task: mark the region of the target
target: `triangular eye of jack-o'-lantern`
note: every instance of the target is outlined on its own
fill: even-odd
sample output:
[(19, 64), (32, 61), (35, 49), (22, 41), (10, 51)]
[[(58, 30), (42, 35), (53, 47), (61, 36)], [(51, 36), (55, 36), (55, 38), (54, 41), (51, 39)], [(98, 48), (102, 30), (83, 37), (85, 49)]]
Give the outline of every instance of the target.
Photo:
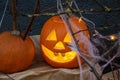
[[(68, 33), (64, 24), (62, 20), (59, 16), (54, 16), (52, 17), (46, 21), (46, 22), (43, 27), (40, 36), (41, 34), (40, 39), (40, 46), (42, 54), (45, 60), (51, 65), (55, 67), (59, 67), (70, 68), (78, 67), (77, 54), (77, 53), (69, 48), (66, 44), (68, 44), (72, 42), (72, 38), (70, 34)], [(83, 21), (78, 18), (74, 16), (71, 16), (70, 18), (78, 27), (79, 28), (82, 30), (86, 30), (87, 29), (86, 25)], [(79, 44), (79, 45), (82, 50), (82, 51), (86, 53), (84, 46), (84, 42), (83, 44)], [(87, 31), (83, 31), (85, 32), (81, 32), (85, 34), (85, 36), (89, 37), (89, 32)], [(74, 36), (79, 37), (77, 34)], [(75, 32), (76, 32), (74, 28), (73, 30)], [(84, 62), (81, 59), (82, 63)]]

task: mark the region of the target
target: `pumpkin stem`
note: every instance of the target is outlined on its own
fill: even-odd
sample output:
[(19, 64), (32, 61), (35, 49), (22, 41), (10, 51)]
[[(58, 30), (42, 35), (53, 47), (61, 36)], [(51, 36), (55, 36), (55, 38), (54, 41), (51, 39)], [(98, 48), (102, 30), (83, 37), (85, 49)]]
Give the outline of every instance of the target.
[(11, 30), (11, 35), (16, 36), (20, 36), (20, 31), (14, 30), (12, 32)]
[(16, 7), (15, 0), (11, 0), (11, 7), (13, 19), (13, 30), (17, 30), (17, 26), (16, 28), (17, 24), (17, 12)]
[[(27, 28), (25, 32), (22, 36), (22, 37), (24, 41), (26, 37), (31, 28), (32, 25), (35, 18), (35, 16), (32, 16), (30, 22), (28, 24)], [(36, 0), (36, 3), (33, 14), (34, 14), (38, 13), (39, 9), (39, 4), (40, 4), (39, 0)]]

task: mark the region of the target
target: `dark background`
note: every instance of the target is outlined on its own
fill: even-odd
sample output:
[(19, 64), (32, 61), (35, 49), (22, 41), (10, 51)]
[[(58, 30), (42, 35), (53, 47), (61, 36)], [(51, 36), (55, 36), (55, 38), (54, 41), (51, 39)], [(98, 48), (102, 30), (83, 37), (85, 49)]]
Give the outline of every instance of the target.
[[(88, 18), (89, 19), (95, 23), (96, 27), (96, 28), (101, 34), (106, 35), (112, 34), (114, 33), (118, 33), (116, 32), (120, 31), (120, 10), (116, 11), (107, 12), (103, 11), (101, 11), (102, 10), (104, 9), (96, 3), (95, 0), (76, 0), (76, 1), (78, 4), (80, 9), (83, 10), (88, 10), (92, 9), (97, 10), (101, 10), (100, 11), (100, 12), (83, 13), (84, 17)], [(28, 13), (32, 14), (33, 12), (34, 7), (35, 3), (35, 0), (17, 0), (18, 14), (18, 27), (21, 32), (23, 32), (25, 30), (28, 23), (30, 19), (30, 18), (20, 15), (19, 12), (22, 12), (28, 14)], [(41, 29), (46, 20), (50, 17), (52, 16), (40, 16), (36, 18), (33, 24), (31, 31), (30, 30), (29, 35), (36, 35), (40, 34)], [(12, 23), (11, 8), (10, 1), (12, 0), (9, 0), (9, 5), (8, 3), (7, 9), (3, 22), (1, 26), (0, 31), (1, 32), (8, 30), (11, 30), (12, 28)], [(42, 14), (44, 9), (45, 10), (51, 7), (55, 7), (57, 2), (56, 1), (58, 0), (40, 0), (40, 11)], [(120, 7), (120, 0), (97, 0), (99, 1), (104, 5), (105, 5), (112, 9), (119, 9)], [(2, 16), (4, 10), (5, 4), (7, 0), (0, 0), (0, 21)], [(57, 9), (55, 8), (51, 10), (47, 10), (46, 12), (57, 12)], [(63, 2), (66, 0), (62, 0)]]

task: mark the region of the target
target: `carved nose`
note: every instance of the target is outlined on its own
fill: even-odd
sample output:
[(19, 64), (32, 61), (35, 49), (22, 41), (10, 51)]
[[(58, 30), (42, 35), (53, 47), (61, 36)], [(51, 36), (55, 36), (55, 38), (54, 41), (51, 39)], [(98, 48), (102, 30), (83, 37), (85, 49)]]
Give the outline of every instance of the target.
[(60, 40), (59, 43), (58, 41), (54, 47), (54, 49), (59, 49), (60, 50), (65, 49), (64, 45)]

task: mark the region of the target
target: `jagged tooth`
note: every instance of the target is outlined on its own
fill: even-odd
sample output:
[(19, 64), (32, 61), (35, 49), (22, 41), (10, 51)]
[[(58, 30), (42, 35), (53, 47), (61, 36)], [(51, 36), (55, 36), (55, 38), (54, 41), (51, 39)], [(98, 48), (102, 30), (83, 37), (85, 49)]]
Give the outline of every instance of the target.
[(64, 58), (65, 54), (65, 53), (61, 53), (61, 54)]
[(57, 56), (58, 56), (58, 53), (55, 52), (54, 55)]

